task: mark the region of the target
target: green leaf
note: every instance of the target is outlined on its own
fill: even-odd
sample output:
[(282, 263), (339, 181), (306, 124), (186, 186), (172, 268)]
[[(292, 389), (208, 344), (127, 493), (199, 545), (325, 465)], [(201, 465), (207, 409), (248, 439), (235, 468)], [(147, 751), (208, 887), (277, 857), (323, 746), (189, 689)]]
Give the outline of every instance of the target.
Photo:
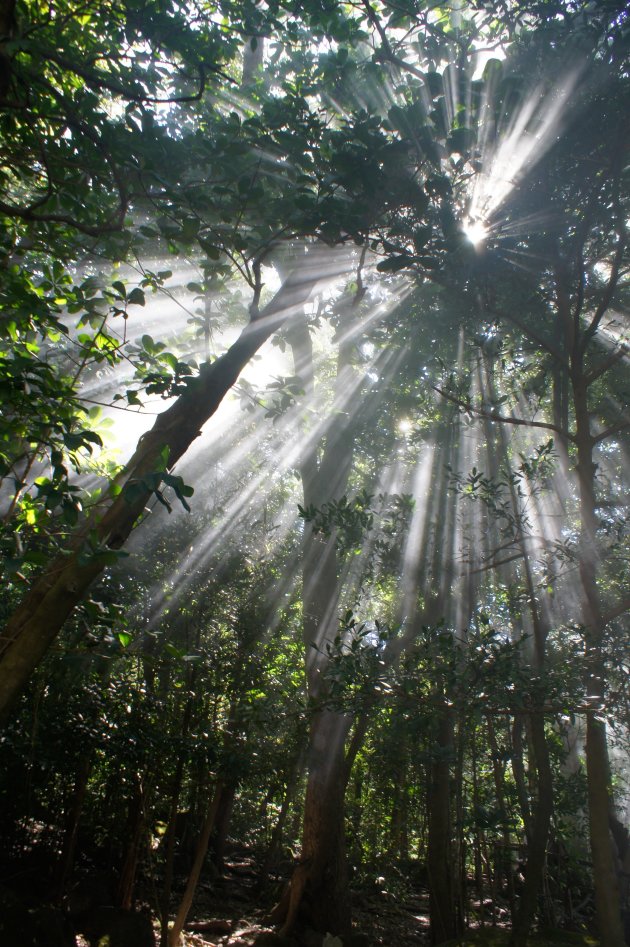
[(377, 264), (377, 271), (385, 273), (395, 273), (407, 267), (411, 264), (411, 259), (405, 254), (391, 257), (381, 261)]
[(221, 255), (221, 251), (209, 238), (202, 236), (198, 236), (197, 241), (210, 260), (218, 260)]
[(131, 292), (128, 297), (128, 303), (138, 305), (145, 306), (145, 294), (139, 287), (135, 287)]

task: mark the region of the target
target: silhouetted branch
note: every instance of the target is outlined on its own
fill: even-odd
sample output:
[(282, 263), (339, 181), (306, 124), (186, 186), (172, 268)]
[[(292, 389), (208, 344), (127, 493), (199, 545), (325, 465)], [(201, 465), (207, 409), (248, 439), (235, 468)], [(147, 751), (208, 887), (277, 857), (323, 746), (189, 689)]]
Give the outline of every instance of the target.
[(433, 390), (452, 403), (457, 405), (464, 411), (489, 420), (519, 426), (549, 430), (557, 433), (568, 440), (575, 442), (575, 437), (557, 425), (550, 423), (524, 419), (509, 415), (502, 415), (494, 411), (488, 411), (474, 406), (469, 402), (461, 399), (445, 391), (438, 386), (432, 385)]

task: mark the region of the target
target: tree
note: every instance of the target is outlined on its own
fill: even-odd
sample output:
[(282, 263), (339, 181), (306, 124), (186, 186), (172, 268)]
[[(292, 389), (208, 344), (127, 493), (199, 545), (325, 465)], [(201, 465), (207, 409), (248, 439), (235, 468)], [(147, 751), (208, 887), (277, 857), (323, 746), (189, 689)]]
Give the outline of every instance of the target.
[[(598, 511), (595, 451), (610, 438), (620, 436), (627, 426), (623, 394), (612, 419), (598, 398), (598, 382), (624, 358), (626, 345), (623, 330), (604, 354), (602, 332), (607, 313), (623, 291), (623, 269), (627, 243), (623, 208), (625, 200), (617, 159), (622, 134), (618, 106), (625, 96), (607, 65), (596, 65), (591, 83), (585, 81), (572, 126), (504, 206), (495, 210), (495, 221), (501, 216), (507, 243), (503, 248), (501, 237), (481, 255), (477, 285), (482, 287), (482, 312), (507, 324), (509, 332), (522, 334), (531, 350), (538, 351), (539, 364), (547, 362), (553, 382), (553, 403), (546, 418), (535, 420), (516, 405), (511, 417), (502, 407), (510, 398), (497, 399), (490, 390), (487, 402), (467, 401), (472, 413), (498, 423), (537, 426), (556, 433), (566, 475), (575, 464), (579, 540), (573, 553), (579, 571), (582, 603), (578, 620), (584, 632), (589, 695), (599, 704), (604, 699), (606, 615), (600, 603), (604, 562), (602, 521)], [(600, 928), (606, 943), (623, 943), (608, 824), (610, 792), (604, 728), (595, 711), (587, 712), (587, 753), (592, 847)], [(531, 255), (522, 283), (531, 300), (539, 300), (537, 319), (514, 311), (511, 299), (515, 281), (512, 275), (502, 284), (500, 271), (512, 257), (523, 251)], [(546, 215), (535, 235), (518, 234), (516, 221), (526, 212), (535, 213), (544, 206)], [(605, 81), (613, 92), (611, 112), (604, 112), (599, 83)], [(582, 133), (584, 120), (593, 123), (598, 118), (598, 134), (587, 142)], [(611, 617), (627, 609), (628, 602), (613, 600), (609, 608)], [(543, 50), (524, 54), (539, 56), (538, 63), (548, 63)], [(593, 418), (598, 410), (604, 414), (595, 431)], [(511, 226), (517, 237), (509, 237)]]

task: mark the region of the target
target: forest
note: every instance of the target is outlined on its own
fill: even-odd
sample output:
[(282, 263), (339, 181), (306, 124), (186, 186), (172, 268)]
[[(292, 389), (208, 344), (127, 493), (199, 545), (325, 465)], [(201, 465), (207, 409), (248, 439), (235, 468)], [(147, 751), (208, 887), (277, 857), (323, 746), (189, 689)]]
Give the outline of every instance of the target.
[(623, 0), (0, 0), (0, 947), (390, 947), (414, 945), (630, 945), (630, 16)]

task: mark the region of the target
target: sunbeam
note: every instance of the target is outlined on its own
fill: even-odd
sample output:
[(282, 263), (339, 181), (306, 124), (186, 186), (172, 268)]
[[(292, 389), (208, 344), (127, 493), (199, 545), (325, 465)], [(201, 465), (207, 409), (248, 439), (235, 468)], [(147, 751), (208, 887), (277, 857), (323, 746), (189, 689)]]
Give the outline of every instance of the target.
[[(537, 87), (531, 91), (513, 116), (509, 118), (507, 127), (498, 126), (494, 135), (482, 127), (480, 138), (483, 142), (481, 154), (481, 169), (473, 176), (468, 205), (468, 218), (484, 227), (495, 218), (502, 205), (520, 181), (540, 160), (557, 139), (563, 115), (579, 78), (579, 70), (575, 70), (549, 92)], [(483, 111), (489, 129), (493, 120), (489, 117), (493, 109), (489, 98)], [(494, 92), (491, 87), (485, 94), (490, 97)]]
[[(259, 468), (227, 503), (215, 496), (211, 501), (222, 503), (219, 521), (200, 535), (168, 580), (168, 590), (160, 581), (151, 592), (152, 607), (151, 627), (156, 626), (165, 607), (171, 608), (185, 593), (200, 571), (211, 572), (219, 567), (221, 551), (226, 544), (248, 531), (256, 506), (256, 499), (268, 484), (300, 466), (301, 459), (319, 444), (340, 415), (357, 411), (361, 407), (360, 392), (378, 381), (383, 393), (387, 391), (387, 380), (395, 374), (405, 352), (393, 350), (378, 351), (361, 369), (348, 375), (331, 413), (330, 395), (325, 386), (318, 388), (310, 398), (302, 398), (273, 425), (266, 416), (267, 410), (264, 404), (255, 405), (251, 418), (246, 436), (238, 419), (242, 411), (236, 399), (229, 399), (221, 409), (221, 417), (195, 445), (178, 469), (187, 481), (201, 482), (196, 470), (208, 469), (208, 457), (212, 457), (220, 480), (228, 485), (255, 450), (261, 460)], [(368, 309), (343, 335), (342, 342), (358, 338), (365, 329), (376, 324), (392, 311), (408, 291), (407, 284), (401, 284), (398, 292)], [(292, 491), (287, 494), (283, 513), (278, 522), (274, 541), (279, 544), (294, 526), (299, 497)], [(315, 363), (315, 372), (330, 359), (330, 352), (324, 348)], [(268, 446), (261, 448), (261, 427), (267, 428)], [(138, 530), (133, 542), (141, 546), (143, 531)]]

